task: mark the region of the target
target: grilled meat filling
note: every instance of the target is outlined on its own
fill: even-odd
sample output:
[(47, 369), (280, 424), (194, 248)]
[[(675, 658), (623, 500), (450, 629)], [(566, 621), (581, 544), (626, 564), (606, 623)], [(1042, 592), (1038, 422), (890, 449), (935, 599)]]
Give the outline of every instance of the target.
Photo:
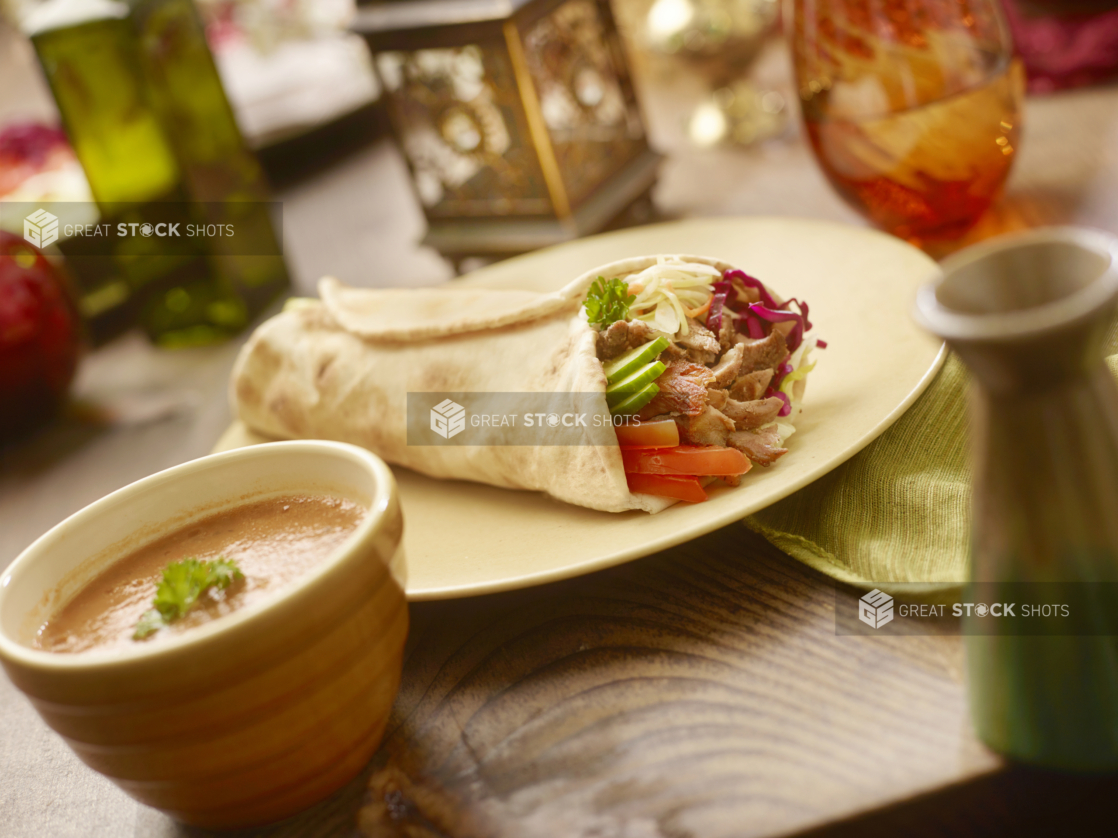
[(702, 445), (726, 446), (728, 438), (735, 431), (735, 422), (715, 408), (708, 406), (698, 416), (680, 416), (675, 418), (679, 428), (681, 444)]
[(687, 335), (680, 335), (676, 337), (676, 343), (687, 352), (689, 359), (700, 364), (708, 365), (714, 362), (721, 352), (720, 340), (703, 325), (693, 319), (688, 318), (689, 331)]
[(745, 348), (743, 344), (736, 344), (723, 353), (722, 357), (712, 369), (716, 387), (723, 389), (730, 387), (738, 378), (744, 358)]
[(654, 339), (657, 334), (649, 324), (640, 320), (616, 321), (607, 328), (597, 334), (597, 355), (600, 361), (604, 362), (614, 359), (629, 350), (645, 344)]
[(775, 328), (768, 336), (762, 339), (750, 339), (742, 335), (737, 336), (737, 344), (743, 347), (743, 359), (741, 372), (746, 373), (767, 369), (776, 369), (789, 355), (784, 335)]
[(707, 387), (714, 381), (711, 370), (706, 366), (685, 361), (671, 361), (665, 371), (656, 381), (660, 391), (639, 414), (644, 419), (667, 413), (680, 414), (693, 417), (703, 413), (708, 404), (709, 399)]
[[(752, 462), (768, 466), (785, 453), (775, 427), (763, 427), (776, 419), (785, 402), (779, 397), (764, 397), (778, 369), (786, 362), (789, 355), (784, 333), (777, 327), (765, 338), (752, 339), (737, 332), (732, 318), (726, 315), (717, 334), (689, 317), (689, 334), (677, 336), (659, 358), (668, 366), (656, 382), (661, 391), (638, 413), (642, 421), (672, 418), (677, 424), (683, 444), (729, 446), (742, 451)], [(597, 335), (598, 356), (603, 363), (655, 338), (658, 333), (645, 320), (617, 321)]]
[(740, 376), (733, 384), (729, 391), (729, 397), (742, 401), (750, 401), (760, 398), (767, 389), (775, 372), (771, 369), (764, 369)]
[(740, 430), (757, 428), (776, 419), (784, 403), (780, 398), (772, 397), (767, 399), (741, 402), (733, 399), (727, 399), (725, 406), (720, 409), (725, 415), (734, 421), (736, 429)]
[(782, 447), (779, 435), (774, 426), (756, 431), (737, 431), (728, 435), (728, 445), (741, 451), (752, 461), (763, 466), (770, 465), (788, 451)]

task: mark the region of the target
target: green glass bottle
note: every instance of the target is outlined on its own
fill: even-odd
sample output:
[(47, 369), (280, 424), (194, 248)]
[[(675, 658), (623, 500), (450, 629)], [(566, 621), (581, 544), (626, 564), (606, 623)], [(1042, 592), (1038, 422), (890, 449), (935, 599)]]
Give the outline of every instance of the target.
[(129, 323), (138, 321), (154, 342), (169, 347), (212, 343), (238, 333), (287, 286), (287, 274), (269, 213), (267, 186), (259, 165), (241, 137), (204, 38), (203, 29), (190, 0), (49, 0), (25, 16), (23, 23), (36, 50), (76, 154), (85, 171), (104, 224), (216, 224), (234, 224), (236, 237), (170, 240), (136, 235), (113, 240), (109, 255), (104, 240), (74, 239), (60, 243), (79, 280), (82, 308), (96, 337), (106, 337)]
[[(63, 120), (69, 138), (101, 210), (100, 224), (117, 222), (105, 210), (113, 205), (141, 205), (154, 201), (185, 202), (179, 169), (154, 112), (148, 105), (127, 8), (118, 2), (65, 7), (50, 3), (36, 8), (24, 20)], [(81, 237), (59, 243), (78, 282), (81, 309), (96, 339), (106, 338), (131, 324), (138, 316), (139, 291), (160, 275), (174, 269), (175, 258), (144, 260), (131, 253), (106, 252), (106, 240)]]
[(210, 330), (220, 333), (239, 332), (288, 285), (288, 277), (270, 214), (268, 190), (263, 170), (242, 137), (205, 38), (204, 29), (191, 0), (131, 0), (131, 18), (152, 103), (182, 171), (183, 186), (193, 201), (197, 221), (237, 231), (235, 237), (210, 237), (206, 256), (214, 278), (210, 283), (181, 284), (167, 290), (161, 298), (150, 301), (145, 317), (164, 344), (208, 342)]

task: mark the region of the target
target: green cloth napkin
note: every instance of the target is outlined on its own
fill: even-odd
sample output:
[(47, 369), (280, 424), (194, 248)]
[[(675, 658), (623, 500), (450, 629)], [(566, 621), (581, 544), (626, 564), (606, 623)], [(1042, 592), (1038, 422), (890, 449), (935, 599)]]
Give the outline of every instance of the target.
[[(745, 524), (782, 551), (837, 580), (861, 588), (880, 588), (889, 592), (931, 596), (956, 589), (967, 580), (971, 518), (971, 473), (969, 457), (967, 406), (968, 375), (962, 362), (951, 352), (933, 382), (904, 415), (871, 444), (842, 465), (800, 491), (744, 520)], [(1108, 368), (1118, 377), (1118, 332), (1112, 330), (1106, 351)]]
[(900, 591), (917, 586), (925, 592), (929, 583), (954, 589), (967, 578), (971, 496), (966, 407), (967, 373), (953, 352), (930, 385), (905, 414), (864, 450), (807, 487), (745, 520), (745, 524), (784, 552), (839, 581), (859, 587)]

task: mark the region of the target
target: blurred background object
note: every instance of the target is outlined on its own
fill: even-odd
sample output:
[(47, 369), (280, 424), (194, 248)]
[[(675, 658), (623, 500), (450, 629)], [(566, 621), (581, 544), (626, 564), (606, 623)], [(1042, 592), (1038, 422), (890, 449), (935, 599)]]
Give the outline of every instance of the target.
[(389, 113), (429, 226), (424, 241), (457, 263), (470, 256), (502, 257), (565, 241), (622, 223), (634, 206), (647, 202), (661, 159), (648, 146), (625, 55), (608, 0), (515, 0), (511, 2), (431, 0), (420, 3), (374, 3), (360, 7), (351, 28), (368, 42), (388, 102)]
[(716, 89), (704, 100), (697, 105), (688, 122), (688, 134), (692, 142), (699, 147), (709, 147), (725, 141), (744, 146), (779, 136), (784, 131), (787, 121), (787, 111), (785, 97), (776, 90), (758, 88), (747, 78)]
[(1016, 45), (1027, 69), (1029, 91), (1046, 92), (1098, 83), (1114, 78), (1118, 73), (1118, 0), (1003, 0)]
[(973, 0), (963, 3), (928, 0), (793, 0), (789, 5), (793, 60), (805, 126), (812, 149), (827, 178), (844, 199), (886, 231), (922, 246), (958, 239), (974, 225), (1000, 193), (1017, 150), (1023, 114), (1024, 77), (997, 0)]
[(710, 146), (724, 141), (746, 145), (781, 134), (786, 124), (785, 98), (775, 90), (757, 88), (747, 76), (767, 37), (771, 35), (779, 17), (778, 0), (655, 0), (647, 12), (643, 34), (644, 41), (651, 50), (664, 55), (677, 57), (695, 69), (707, 80), (711, 93), (697, 104), (689, 119), (688, 134), (697, 146)]
[(221, 78), (240, 128), (250, 146), (259, 149), (306, 133), (375, 103), (380, 95), (368, 50), (360, 37), (345, 31), (356, 9), (353, 0), (196, 0)]
[[(138, 0), (129, 4), (107, 0), (28, 0), (15, 4), (14, 15), (34, 47), (77, 158), (81, 163), (99, 214), (83, 223), (136, 224), (144, 235), (109, 240), (62, 235), (59, 245), (78, 284), (80, 310), (95, 341), (102, 341), (138, 322), (154, 342), (171, 347), (204, 344), (222, 340), (242, 330), (288, 283), (269, 212), (267, 187), (262, 171), (240, 136), (191, 0)], [(208, 237), (204, 242), (153, 237), (147, 231), (159, 224), (233, 225), (238, 238)]]
[(0, 200), (33, 202), (46, 201), (91, 201), (92, 197), (84, 173), (61, 129), (40, 122), (28, 121), (0, 127)]
[(778, 17), (779, 6), (776, 0), (655, 0), (648, 12), (646, 23), (648, 43), (654, 49), (667, 54), (680, 56), (696, 67), (716, 85), (728, 84), (745, 73), (758, 54), (761, 44)]
[[(450, 277), (450, 268), (432, 248), (417, 245), (435, 220), (442, 229), (460, 233), (489, 215), (452, 217), (415, 199), (415, 170), (380, 133), (384, 97), (358, 104), (378, 86), (365, 38), (347, 31), (356, 7), (348, 0), (320, 3), (285, 0), (204, 0), (199, 5), (217, 67), (237, 121), (285, 206), (284, 248), (300, 293), (313, 295), (316, 278), (328, 272), (356, 285), (432, 285)], [(673, 52), (669, 39), (653, 46), (650, 29), (655, 18), (665, 33), (673, 22), (661, 0), (613, 0), (611, 10), (616, 16), (643, 109), (644, 142), (667, 156), (649, 182), (655, 188), (607, 225), (649, 220), (653, 193), (658, 217), (745, 214), (810, 215), (861, 224), (860, 217), (824, 185), (796, 119), (787, 120), (778, 142), (757, 142), (743, 150), (729, 136), (735, 108), (754, 115), (787, 101), (777, 118), (787, 115), (798, 93), (789, 75), (788, 46), (778, 27), (768, 24), (753, 51), (744, 32), (736, 40), (719, 35), (717, 7), (745, 8), (734, 3), (694, 2), (692, 12), (702, 6), (705, 45), (696, 35)], [(1008, 229), (1075, 218), (1097, 225), (1107, 225), (1107, 183), (1083, 174), (1073, 189), (1045, 175), (1043, 161), (1052, 157), (1066, 131), (1076, 132), (1075, 161), (1107, 159), (1110, 120), (1103, 105), (1078, 104), (1076, 97), (1093, 96), (1105, 103), (1105, 88), (1070, 96), (1034, 100), (1031, 107), (1042, 107), (1023, 166), (1018, 166), (1010, 193), (964, 241)], [(11, 38), (0, 23), (0, 77), (11, 81), (0, 93), (0, 185), (18, 190), (4, 199), (89, 198), (88, 182), (57, 126), (58, 117), (27, 40)], [(550, 222), (551, 232), (558, 226), (551, 215), (501, 215), (508, 198), (491, 188), (496, 181), (472, 114), (485, 112), (485, 93), (471, 105), (449, 113), (431, 143), (435, 179), (422, 175), (428, 187), (442, 188), (436, 164), (450, 160), (455, 172), (483, 173), (477, 182), (448, 189), (475, 189), (476, 204), (508, 228), (533, 231)], [(407, 14), (458, 7), (459, 21), (425, 29), (422, 37), (460, 38), (463, 14), (499, 4), (393, 2)], [(1113, 3), (1034, 3), (1019, 4), (1035, 22), (1055, 11), (1061, 24), (1090, 12), (1103, 16)], [(517, 88), (502, 116), (532, 157), (535, 142), (523, 116), (523, 97)], [(486, 37), (475, 27), (480, 51), (504, 49), (505, 27), (490, 20)], [(582, 97), (595, 97), (594, 75), (582, 73)], [(73, 243), (63, 241), (72, 268), (82, 263)], [(707, 47), (724, 55), (707, 63), (700, 55)], [(541, 242), (527, 237), (512, 243), (518, 250)], [(521, 1), (516, 14), (528, 15), (537, 5)], [(176, 293), (170, 301), (180, 308), (190, 296)], [(598, 190), (616, 197), (608, 178)], [(544, 182), (540, 190), (550, 213), (550, 195)], [(562, 0), (548, 0), (547, 9), (561, 9)], [(459, 66), (470, 72), (471, 50)], [(711, 147), (696, 154), (696, 138)], [(342, 123), (345, 133), (323, 133)], [(326, 100), (337, 89), (336, 109)], [(472, 154), (458, 150), (478, 142)], [(717, 93), (710, 87), (730, 79)]]
[[(942, 264), (943, 273), (918, 291), (915, 318), (936, 337), (942, 338), (970, 372), (970, 451), (973, 498), (969, 582), (964, 599), (979, 604), (963, 615), (969, 697), (975, 732), (992, 749), (1025, 764), (1075, 772), (1118, 771), (1118, 730), (1113, 723), (1118, 707), (1118, 606), (1114, 581), (1118, 576), (1118, 532), (1112, 506), (1118, 494), (1118, 392), (1112, 366), (1114, 314), (1118, 299), (1117, 238), (1099, 231), (1070, 228), (1045, 229), (1001, 238), (958, 253)], [(990, 628), (985, 604), (1016, 601), (1026, 616), (1018, 629)], [(1062, 604), (1053, 608), (1026, 605), (1029, 601)], [(1037, 457), (1021, 457), (1023, 451), (1044, 451)]]
[(46, 424), (57, 413), (65, 398), (77, 365), (80, 337), (79, 321), (62, 277), (40, 252), (19, 236), (0, 230), (0, 447)]

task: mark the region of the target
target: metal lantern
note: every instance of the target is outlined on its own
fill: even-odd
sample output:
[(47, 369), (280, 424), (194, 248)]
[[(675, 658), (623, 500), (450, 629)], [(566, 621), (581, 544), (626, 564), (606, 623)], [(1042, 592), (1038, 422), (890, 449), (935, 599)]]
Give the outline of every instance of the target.
[(455, 261), (467, 256), (505, 256), (560, 242), (605, 229), (652, 189), (661, 157), (649, 149), (622, 44), (607, 0), (410, 0), (361, 6), (351, 28), (367, 40), (386, 96), (392, 125), (406, 158), (430, 229), (423, 241)]

